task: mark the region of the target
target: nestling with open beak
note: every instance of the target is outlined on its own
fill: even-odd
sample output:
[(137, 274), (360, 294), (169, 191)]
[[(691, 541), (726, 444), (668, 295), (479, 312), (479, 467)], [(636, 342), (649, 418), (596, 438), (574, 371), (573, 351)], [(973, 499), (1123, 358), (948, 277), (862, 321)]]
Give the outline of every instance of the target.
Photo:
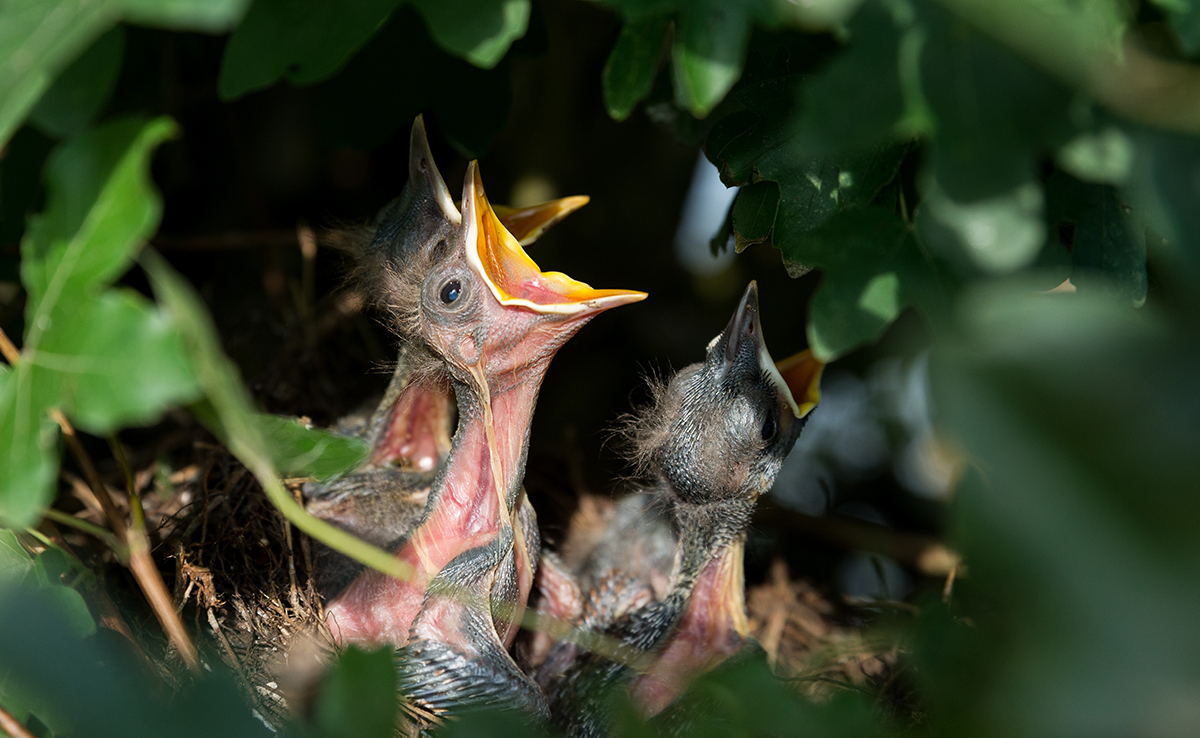
[[(337, 431), (362, 438), (370, 448), (365, 463), (353, 473), (327, 483), (305, 485), (304, 492), (309, 512), (383, 548), (394, 548), (422, 518), (433, 479), (450, 450), (455, 410), (449, 384), (437, 365), (441, 362), (418, 337), (407, 341), (402, 333), (396, 366), (384, 396), (372, 411), (354, 414), (335, 425)], [(429, 252), (439, 244), (454, 238), (462, 219), (433, 160), (422, 117), (418, 116), (411, 131), (408, 180), (401, 194), (381, 211), (370, 228), (355, 234), (356, 277), (373, 300), (390, 314), (386, 275), (427, 265)], [(502, 223), (523, 246), (533, 242), (550, 227), (589, 201), (585, 196), (574, 196), (518, 209), (494, 206)], [(324, 546), (317, 547), (318, 589), (327, 599), (335, 596), (363, 570), (360, 564)]]
[(339, 644), (399, 646), (403, 689), (418, 711), (435, 714), (461, 706), (490, 703), (521, 707), (545, 716), (545, 699), (538, 687), (518, 669), (506, 650), (515, 634), (531, 587), (539, 549), (536, 519), (521, 490), (531, 419), (542, 379), (557, 349), (594, 316), (609, 308), (644, 299), (645, 293), (622, 290), (595, 290), (560, 273), (543, 273), (501, 222), (485, 197), (475, 161), (468, 166), (459, 222), (431, 245), (404, 254), (401, 269), (384, 259), (377, 285), (402, 334), (421, 345), (431, 361), (416, 373), (445, 376), (457, 401), (458, 427), (443, 465), (435, 474), (421, 520), (393, 549), (413, 574), (404, 581), (365, 570), (327, 606), (328, 622)]
[[(805, 352), (776, 366), (762, 338), (756, 284), (750, 283), (728, 327), (709, 345), (705, 361), (682, 369), (665, 387), (656, 387), (654, 404), (632, 425), (636, 464), (654, 480), (628, 506), (647, 515), (623, 514), (580, 573), (590, 589), (582, 595), (585, 626), (604, 630), (649, 658), (639, 672), (594, 653), (576, 655), (572, 646), (559, 643), (541, 668), (539, 679), (547, 688), (555, 721), (572, 736), (600, 736), (609, 733), (604, 699), (613, 688), (627, 688), (645, 718), (656, 716), (682, 693), (692, 679), (742, 649), (749, 637), (743, 590), (743, 543), (758, 498), (768, 491), (819, 397), (819, 379), (824, 365)], [(657, 551), (673, 538), (673, 562), (665, 591), (655, 591), (653, 568), (615, 550), (619, 545), (629, 552)]]

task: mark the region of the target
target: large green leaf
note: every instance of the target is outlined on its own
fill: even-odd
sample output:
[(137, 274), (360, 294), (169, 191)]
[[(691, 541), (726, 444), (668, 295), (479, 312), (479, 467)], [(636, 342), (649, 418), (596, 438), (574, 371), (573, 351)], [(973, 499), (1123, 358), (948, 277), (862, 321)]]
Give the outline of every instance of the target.
[(964, 203), (1008, 193), (1036, 177), (1038, 158), (1055, 150), (1070, 138), (1075, 129), (1070, 116), (1072, 93), (998, 43), (932, 4), (926, 4), (920, 18), (926, 35), (920, 54), (920, 85), (934, 117), (934, 167), (938, 184), (949, 197)]
[(58, 735), (85, 738), (117, 738), (121, 736), (221, 736), (229, 738), (266, 738), (272, 734), (244, 703), (231, 677), (215, 659), (212, 671), (175, 689), (163, 691), (161, 677), (147, 673), (131, 656), (130, 646), (115, 637), (82, 638), (47, 589), (27, 586), (0, 590), (0, 695), (7, 699), (9, 687), (17, 686), (25, 705)]
[(528, 26), (530, 14), (530, 0), (413, 0), (413, 4), (428, 23), (432, 36), (443, 49), (483, 69), (489, 69), (495, 66), (505, 54), (512, 42), (524, 36)]
[(897, 136), (906, 107), (900, 72), (900, 51), (902, 34), (906, 29), (898, 28), (892, 14), (881, 3), (871, 2), (864, 5), (849, 23), (850, 46), (803, 86), (801, 113), (796, 122), (799, 138), (805, 148), (815, 153), (837, 153), (862, 149), (886, 143)]
[(631, 113), (636, 104), (650, 93), (658, 71), (665, 37), (670, 24), (670, 17), (658, 16), (638, 22), (629, 22), (625, 24), (604, 68), (602, 79), (605, 103), (609, 114), (614, 120), (625, 120)]
[(343, 67), (352, 55), (370, 39), (399, 5), (402, 0), (256, 0), (226, 45), (221, 67), (218, 85), (220, 96), (228, 101), (270, 85), (283, 78), (296, 85), (310, 85), (330, 76)]
[(64, 71), (42, 97), (31, 113), (31, 123), (48, 135), (64, 137), (81, 132), (96, 116), (107, 101), (116, 83), (124, 53), (125, 36), (123, 27), (117, 26), (102, 36)]
[(752, 27), (746, 8), (740, 2), (721, 2), (717, 0), (696, 0), (687, 5), (678, 18), (672, 54), (676, 101), (694, 115), (703, 118), (723, 99), (740, 76)]
[(809, 345), (820, 359), (830, 361), (864, 344), (877, 340), (905, 306), (914, 304), (932, 310), (941, 308), (945, 298), (935, 270), (919, 246), (909, 226), (893, 213), (876, 208), (836, 214), (823, 227), (805, 236), (805, 249), (817, 259), (816, 264), (825, 270), (822, 282), (813, 298), (808, 325)]
[(125, 424), (149, 422), (170, 405), (196, 397), (199, 388), (184, 355), (180, 336), (168, 319), (141, 296), (129, 290), (104, 290), (108, 283), (127, 269), (132, 253), (156, 228), (161, 207), (147, 176), (152, 149), (176, 131), (174, 123), (165, 118), (152, 121), (122, 120), (83, 134), (54, 151), (47, 164), (49, 206), (33, 222), (23, 245), (22, 277), (28, 292), (27, 329), (20, 359), (0, 389), (0, 518), (15, 526), (31, 524), (52, 495), (52, 483), (58, 467), (57, 428), (46, 412), (59, 409), (85, 430), (105, 434)]
[(239, 18), (247, 0), (11, 0), (0, 5), (0, 145), (6, 143), (23, 119), (62, 70), (118, 21), (124, 19), (139, 23), (182, 29), (217, 31), (227, 28)]
[(1195, 449), (1200, 442), (1200, 399), (1194, 379), (1200, 369), (1200, 351), (1192, 319), (1130, 308), (1126, 297), (1097, 289), (1073, 295), (1037, 296), (1023, 283), (980, 291), (961, 306), (958, 337), (938, 352), (933, 384), (944, 431), (952, 435), (983, 473), (960, 491), (955, 506), (955, 539), (972, 571), (955, 618), (969, 627), (934, 622), (914, 647), (922, 661), (915, 670), (947, 735), (1142, 735), (1167, 733), (1162, 695), (1180, 695), (1168, 713), (1183, 726), (1195, 706), (1200, 638), (1191, 617), (1200, 607), (1200, 583), (1193, 574), (1200, 565), (1200, 498), (1195, 493)]

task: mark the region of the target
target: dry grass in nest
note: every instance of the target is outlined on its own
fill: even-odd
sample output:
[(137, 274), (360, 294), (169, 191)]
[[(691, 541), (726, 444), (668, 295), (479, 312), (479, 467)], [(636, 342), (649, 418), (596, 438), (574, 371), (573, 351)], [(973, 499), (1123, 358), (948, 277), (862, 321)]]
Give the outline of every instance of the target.
[[(164, 550), (176, 559), (175, 607), (192, 620), (197, 637), (206, 637), (228, 667), (237, 674), (261, 716), (271, 725), (281, 725), (289, 715), (289, 702), (303, 702), (334, 645), (324, 621), (323, 603), (315, 591), (310, 542), (289, 524), (266, 497), (256, 479), (224, 450), (213, 449), (201, 473), (178, 492), (186, 503), (164, 521), (160, 530)], [(288, 487), (298, 495), (298, 483)]]

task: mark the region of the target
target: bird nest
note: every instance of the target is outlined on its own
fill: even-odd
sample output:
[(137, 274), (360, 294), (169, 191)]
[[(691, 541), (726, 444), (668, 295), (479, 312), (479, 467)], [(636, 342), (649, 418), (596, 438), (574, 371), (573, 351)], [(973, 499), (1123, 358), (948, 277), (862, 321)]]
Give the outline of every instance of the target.
[[(333, 640), (325, 623), (323, 604), (314, 587), (312, 546), (308, 538), (296, 531), (269, 501), (253, 475), (222, 448), (211, 448), (195, 474), (177, 487), (179, 509), (162, 521), (160, 551), (175, 561), (174, 605), (193, 626), (193, 632), (236, 674), (261, 717), (271, 725), (283, 724), (291, 712), (289, 705), (304, 704), (329, 656), (334, 652)], [(299, 482), (287, 484), (290, 491), (299, 496)]]
[[(310, 702), (324, 667), (336, 650), (324, 619), (323, 604), (314, 587), (312, 542), (289, 524), (266, 497), (256, 479), (237, 460), (217, 445), (198, 444), (198, 461), (176, 477), (174, 497), (147, 515), (158, 519), (160, 565), (166, 571), (175, 570), (174, 593), (176, 607), (191, 624), (197, 640), (237, 675), (253, 708), (269, 725), (281, 725)], [(866, 690), (882, 696), (892, 688), (896, 671), (895, 647), (869, 639), (845, 612), (807, 581), (791, 578), (783, 561), (776, 560), (765, 581), (748, 586), (746, 601), (751, 632), (763, 647), (774, 671), (807, 697), (821, 699), (842, 689)], [(603, 518), (603, 510), (612, 503), (606, 497), (580, 494), (580, 516)], [(291, 481), (288, 488), (298, 497), (300, 481)]]

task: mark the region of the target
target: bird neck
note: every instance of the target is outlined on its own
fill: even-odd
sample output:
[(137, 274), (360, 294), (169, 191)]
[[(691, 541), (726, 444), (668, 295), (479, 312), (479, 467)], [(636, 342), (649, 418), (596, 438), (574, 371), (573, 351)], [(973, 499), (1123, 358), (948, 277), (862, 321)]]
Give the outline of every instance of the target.
[(493, 520), (510, 517), (516, 504), (524, 473), (532, 418), (545, 367), (533, 366), (522, 372), (512, 372), (499, 376), (488, 376), (479, 371), (470, 383), (455, 381), (455, 391), (458, 407), (459, 423), (443, 474), (435, 481), (432, 496), (436, 496), (439, 504), (449, 504), (475, 517)]
[(633, 680), (631, 695), (644, 718), (652, 717), (674, 701), (685, 690), (692, 679), (739, 651), (750, 634), (744, 599), (743, 555), (745, 532), (753, 506), (753, 501), (726, 501), (676, 510), (676, 518), (680, 525), (680, 542), (671, 590), (657, 608), (648, 608), (636, 645), (656, 651), (653, 663)]
[(756, 504), (753, 500), (734, 499), (698, 505), (676, 500), (672, 512), (673, 521), (679, 540), (678, 555), (671, 588), (666, 599), (674, 599), (683, 604), (690, 598), (699, 578), (711, 569), (715, 561), (734, 552), (738, 553), (739, 567), (741, 562), (741, 547)]

